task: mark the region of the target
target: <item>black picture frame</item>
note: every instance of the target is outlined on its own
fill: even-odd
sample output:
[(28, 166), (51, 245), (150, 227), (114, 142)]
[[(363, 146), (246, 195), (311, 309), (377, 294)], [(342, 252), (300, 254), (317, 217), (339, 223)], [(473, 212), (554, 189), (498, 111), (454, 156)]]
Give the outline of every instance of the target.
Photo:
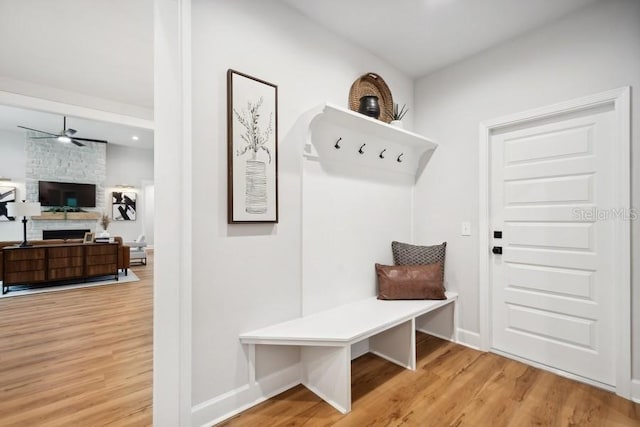
[(229, 68), (227, 72), (227, 107), (228, 213), (228, 224), (253, 223), (279, 223), (278, 177), (278, 86)]

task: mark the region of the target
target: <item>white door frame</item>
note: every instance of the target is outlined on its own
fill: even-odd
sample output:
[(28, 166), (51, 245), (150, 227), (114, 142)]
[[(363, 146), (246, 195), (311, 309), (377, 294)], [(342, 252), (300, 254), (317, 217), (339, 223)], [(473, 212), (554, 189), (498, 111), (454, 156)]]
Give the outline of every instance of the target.
[[(615, 111), (617, 139), (610, 146), (614, 152), (615, 176), (616, 206), (629, 212), (630, 208), (630, 87), (624, 87), (612, 90), (487, 121), (480, 123), (479, 173), (479, 301), (481, 350), (491, 351), (491, 320), (490, 219), (490, 171), (490, 139), (493, 131), (503, 128), (600, 106), (612, 105)], [(615, 336), (616, 394), (629, 399), (631, 395), (631, 301), (630, 264), (631, 260), (630, 243), (630, 221), (616, 220), (614, 241), (618, 243), (614, 257), (617, 265), (612, 268), (616, 275), (614, 286)]]
[[(191, 75), (191, 0), (154, 0), (154, 111), (155, 133), (154, 168), (155, 202), (155, 225), (162, 232), (156, 232), (154, 238), (154, 318), (153, 425), (157, 427), (186, 427), (192, 425), (191, 385), (192, 381), (191, 361), (192, 311), (192, 198)], [(179, 211), (175, 211), (175, 195), (179, 195)]]

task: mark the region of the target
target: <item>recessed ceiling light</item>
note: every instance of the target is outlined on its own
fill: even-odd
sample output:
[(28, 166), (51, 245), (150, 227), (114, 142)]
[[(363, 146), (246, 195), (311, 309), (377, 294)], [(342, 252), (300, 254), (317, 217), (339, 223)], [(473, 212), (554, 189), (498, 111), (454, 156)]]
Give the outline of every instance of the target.
[(136, 141), (139, 140), (139, 137), (134, 135), (133, 137), (132, 135), (132, 140)]

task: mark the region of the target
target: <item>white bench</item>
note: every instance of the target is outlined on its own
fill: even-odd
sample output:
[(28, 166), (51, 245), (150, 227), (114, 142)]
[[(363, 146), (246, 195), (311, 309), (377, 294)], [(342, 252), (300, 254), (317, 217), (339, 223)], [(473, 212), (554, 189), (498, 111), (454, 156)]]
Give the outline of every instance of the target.
[[(416, 318), (449, 304), (455, 303), (458, 294), (451, 292), (446, 292), (447, 300), (413, 300), (381, 301), (373, 297), (249, 332), (240, 335), (241, 343), (251, 345), (284, 345), (301, 346), (302, 383), (317, 395), (343, 413), (348, 413), (351, 409), (351, 345), (368, 338), (370, 351), (379, 356), (408, 369), (416, 370), (416, 345), (415, 340)], [(250, 354), (255, 354), (255, 349), (251, 348)]]

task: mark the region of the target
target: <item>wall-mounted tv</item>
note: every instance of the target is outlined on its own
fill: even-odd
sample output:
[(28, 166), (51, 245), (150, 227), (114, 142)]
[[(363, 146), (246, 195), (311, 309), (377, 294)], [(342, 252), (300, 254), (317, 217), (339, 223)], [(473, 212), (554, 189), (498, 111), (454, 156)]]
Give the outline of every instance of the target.
[(60, 182), (39, 181), (39, 200), (42, 206), (53, 207), (62, 207), (87, 208), (96, 206), (96, 188), (95, 184), (84, 184)]

